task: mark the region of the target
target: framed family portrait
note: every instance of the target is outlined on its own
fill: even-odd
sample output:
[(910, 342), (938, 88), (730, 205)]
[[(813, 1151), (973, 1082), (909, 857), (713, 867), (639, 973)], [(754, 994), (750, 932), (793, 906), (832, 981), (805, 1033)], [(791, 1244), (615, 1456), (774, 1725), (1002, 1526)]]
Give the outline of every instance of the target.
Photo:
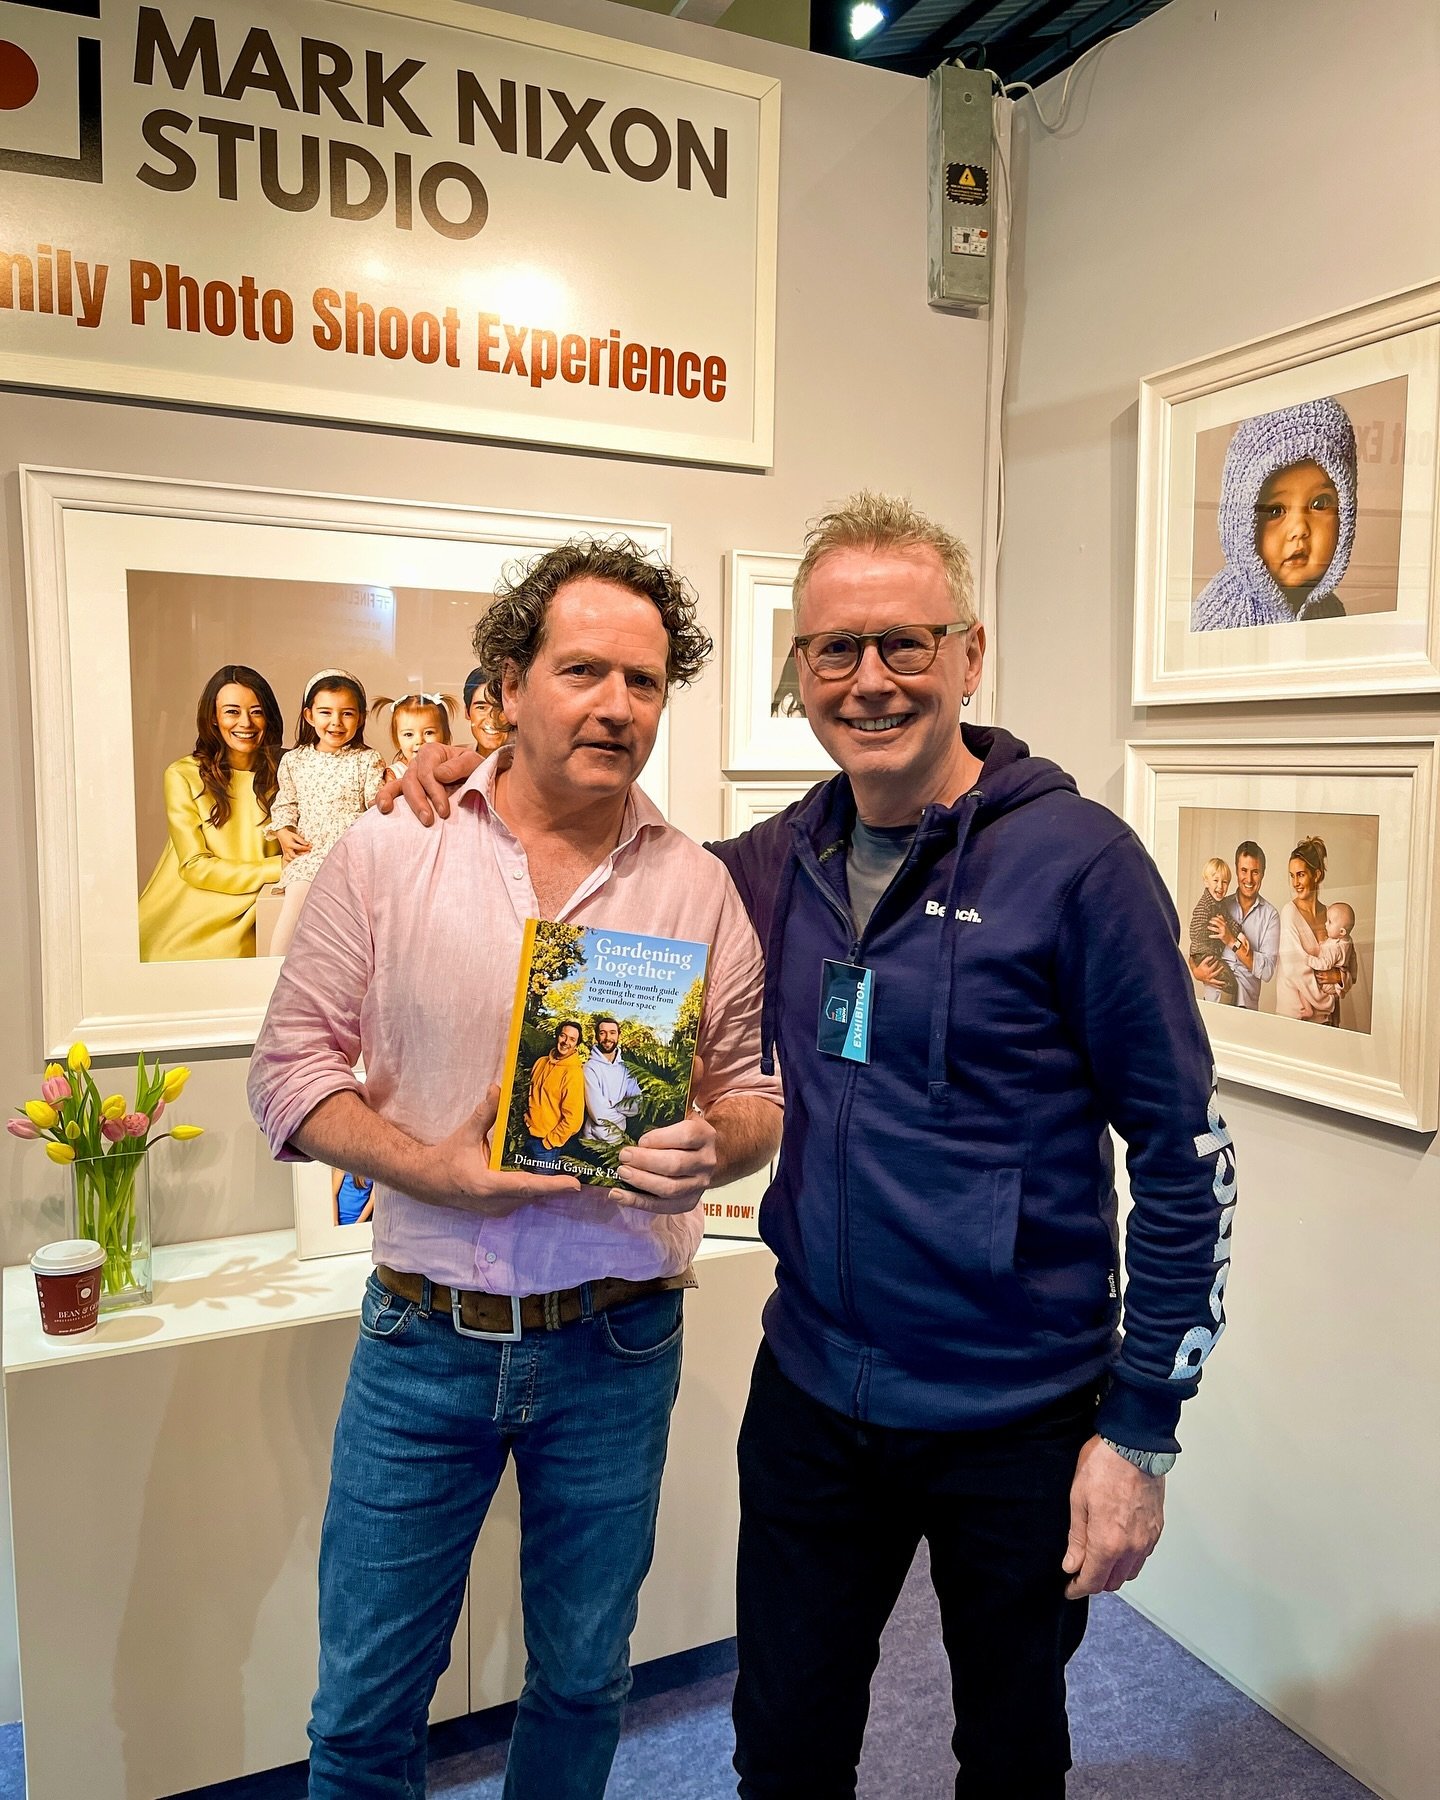
[(792, 592), (799, 556), (733, 550), (727, 556), (723, 667), (724, 671), (725, 766), (727, 773), (833, 772), (835, 765), (811, 731), (801, 707), (792, 641), (795, 633)]
[(1437, 897), (1435, 738), (1369, 740), (1130, 743), (1126, 755), (1126, 815), (1154, 858), (1176, 904), (1185, 956), (1221, 1076), (1412, 1129), (1434, 1131), (1440, 1118), (1440, 901)]
[(373, 1181), (319, 1162), (293, 1164), (296, 1242), (296, 1253), (299, 1260), (370, 1251), (372, 1239)]
[(1434, 283), (1150, 377), (1140, 392), (1133, 697), (1137, 705), (1440, 690), (1440, 479), (1437, 475), (1437, 436), (1440, 432), (1440, 283)]
[[(646, 551), (668, 558), (669, 528), (660, 524), (438, 506), (40, 468), (21, 469), (33, 700), (42, 941), (43, 1030), (50, 1054), (78, 1037), (99, 1052), (253, 1043), (279, 964), (268, 942), (286, 862), (274, 833), (290, 794), (278, 763), (318, 704), (344, 699), (351, 734), (340, 748), (358, 772), (321, 821), (336, 834), (362, 813), (380, 765), (400, 766), (423, 737), (482, 747), (483, 700), (470, 707), (471, 635), (502, 573), (574, 535), (626, 534)], [(668, 724), (664, 720), (641, 784), (663, 810), (667, 807)], [(300, 789), (298, 831), (310, 830)]]

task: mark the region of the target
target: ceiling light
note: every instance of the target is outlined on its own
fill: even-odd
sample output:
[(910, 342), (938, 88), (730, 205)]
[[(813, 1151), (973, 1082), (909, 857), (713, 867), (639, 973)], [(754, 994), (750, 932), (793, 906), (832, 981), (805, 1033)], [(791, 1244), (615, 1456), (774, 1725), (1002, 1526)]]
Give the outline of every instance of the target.
[(881, 7), (875, 4), (864, 3), (852, 5), (849, 26), (851, 38), (858, 41), (870, 35), (885, 22), (885, 14)]

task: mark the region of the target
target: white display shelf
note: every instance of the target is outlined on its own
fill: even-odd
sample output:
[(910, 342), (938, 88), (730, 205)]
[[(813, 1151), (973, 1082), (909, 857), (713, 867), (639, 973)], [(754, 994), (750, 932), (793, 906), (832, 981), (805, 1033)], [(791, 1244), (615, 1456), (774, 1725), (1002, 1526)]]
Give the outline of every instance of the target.
[[(368, 1252), (300, 1262), (290, 1230), (157, 1249), (155, 1303), (103, 1319), (96, 1338), (83, 1343), (43, 1337), (29, 1267), (4, 1270), (4, 1380), (29, 1800), (143, 1800), (227, 1781), (303, 1758), (316, 1659), (316, 1563), (329, 1483), (329, 1447), (355, 1339), (355, 1315), (370, 1262)], [(654, 1558), (631, 1648), (637, 1663), (712, 1642), (734, 1632), (733, 1571), (738, 1515), (734, 1446), (774, 1264), (756, 1242), (711, 1239), (700, 1248), (701, 1290), (687, 1299), (685, 1367), (671, 1431)], [(430, 1716), (445, 1719), (515, 1699), (525, 1664), (517, 1558), (520, 1501), (507, 1473), (476, 1548), (468, 1594)]]
[[(302, 1261), (296, 1257), (293, 1229), (158, 1247), (154, 1254), (155, 1294), (153, 1304), (103, 1316), (93, 1339), (48, 1338), (41, 1330), (34, 1280), (28, 1265), (10, 1266), (3, 1271), (3, 1366), (7, 1373), (106, 1357), (354, 1316), (372, 1263), (369, 1251)], [(706, 1239), (697, 1254), (697, 1263), (764, 1250), (751, 1241)]]

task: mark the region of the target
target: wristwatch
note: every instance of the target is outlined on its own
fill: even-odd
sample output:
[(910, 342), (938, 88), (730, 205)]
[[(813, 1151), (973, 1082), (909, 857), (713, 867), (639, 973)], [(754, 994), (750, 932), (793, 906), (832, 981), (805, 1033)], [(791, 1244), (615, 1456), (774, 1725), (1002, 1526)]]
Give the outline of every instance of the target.
[(1168, 1474), (1178, 1458), (1175, 1453), (1136, 1450), (1123, 1446), (1108, 1438), (1101, 1439), (1112, 1450), (1147, 1476), (1158, 1477)]

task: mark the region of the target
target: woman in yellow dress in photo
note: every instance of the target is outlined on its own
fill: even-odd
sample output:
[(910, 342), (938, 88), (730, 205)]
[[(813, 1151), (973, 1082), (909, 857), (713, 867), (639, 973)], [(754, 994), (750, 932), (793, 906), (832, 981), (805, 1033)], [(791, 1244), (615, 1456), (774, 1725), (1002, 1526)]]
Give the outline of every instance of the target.
[(261, 892), (280, 877), (284, 863), (277, 844), (264, 835), (277, 789), (277, 772), (284, 739), (283, 719), (271, 687), (252, 667), (228, 664), (210, 676), (197, 707), (197, 735), (194, 753), (170, 764), (163, 775), (168, 841), (139, 901), (140, 960), (147, 962), (225, 959), (255, 956), (255, 906)]

